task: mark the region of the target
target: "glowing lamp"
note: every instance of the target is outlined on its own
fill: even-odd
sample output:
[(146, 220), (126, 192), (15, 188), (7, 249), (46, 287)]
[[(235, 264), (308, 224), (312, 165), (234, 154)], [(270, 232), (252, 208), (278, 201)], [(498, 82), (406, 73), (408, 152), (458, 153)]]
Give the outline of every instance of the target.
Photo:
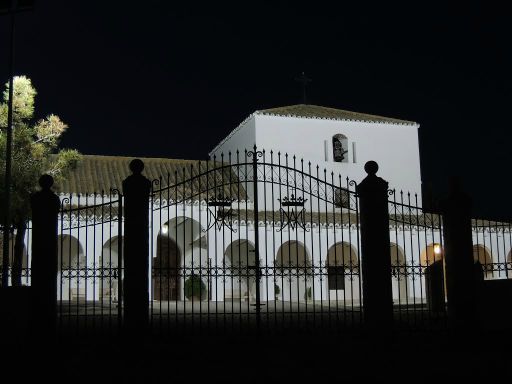
[(167, 234), (168, 232), (168, 226), (166, 223), (162, 228), (162, 234)]
[(434, 247), (434, 253), (437, 255), (441, 254), (441, 246), (439, 244), (435, 244)]

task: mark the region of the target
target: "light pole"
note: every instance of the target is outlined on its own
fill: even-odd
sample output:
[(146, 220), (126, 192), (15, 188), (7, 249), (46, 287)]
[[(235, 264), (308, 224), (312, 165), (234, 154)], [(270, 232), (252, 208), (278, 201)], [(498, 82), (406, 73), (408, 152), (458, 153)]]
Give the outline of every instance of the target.
[(12, 149), (13, 127), (13, 90), (14, 86), (13, 82), (14, 74), (15, 30), (15, 19), (16, 13), (32, 9), (34, 4), (34, 0), (0, 0), (0, 14), (10, 14), (10, 43), (9, 64), (8, 69), (9, 75), (8, 114), (7, 118), (6, 141), (5, 178), (4, 214), (3, 223), (3, 250), (2, 287), (8, 286), (9, 266), (9, 251), (10, 229), (11, 177)]

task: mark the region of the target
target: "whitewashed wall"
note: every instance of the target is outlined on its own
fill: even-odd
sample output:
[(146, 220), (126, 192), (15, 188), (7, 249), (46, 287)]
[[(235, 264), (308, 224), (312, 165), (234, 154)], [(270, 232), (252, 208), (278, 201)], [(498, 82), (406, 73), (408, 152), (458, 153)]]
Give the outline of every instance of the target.
[[(211, 155), (218, 155), (222, 152), (251, 149), (255, 143), (259, 149), (265, 149), (268, 154), (271, 150), (296, 156), (312, 163), (313, 167), (320, 166), (321, 172), (325, 167), (329, 175), (332, 171), (337, 175), (359, 181), (365, 177), (364, 164), (370, 160), (377, 161), (380, 167), (378, 175), (391, 183), (389, 187), (421, 195), (421, 179), (418, 134), (419, 124), (399, 124), (333, 120), (262, 115), (254, 113), (212, 151)], [(344, 134), (348, 139), (348, 162), (339, 163), (333, 162), (332, 149), (332, 137), (336, 134)]]
[[(333, 172), (357, 181), (362, 180), (366, 175), (364, 171), (364, 164), (371, 159), (378, 162), (380, 168), (378, 175), (389, 182), (391, 187), (414, 193), (421, 193), (421, 180), (418, 135), (418, 125), (402, 125), (386, 123), (377, 123), (312, 119), (260, 115), (256, 115), (256, 144), (266, 150), (275, 149), (292, 154), (318, 165), (322, 168), (327, 168), (328, 173)], [(344, 134), (348, 139), (348, 163), (337, 163), (332, 160), (332, 137), (336, 134)], [(328, 161), (325, 160), (325, 142), (327, 142), (327, 155)], [(355, 143), (355, 163), (352, 143)]]
[[(226, 228), (220, 231), (213, 227), (206, 233), (202, 233), (208, 222), (208, 208), (203, 204), (194, 204), (180, 205), (178, 211), (162, 209), (163, 216), (157, 211), (151, 213), (155, 224), (151, 227), (152, 264), (157, 253), (157, 238), (163, 224), (174, 218), (190, 218), (199, 225), (195, 237), (205, 236), (207, 240), (204, 248), (191, 244), (193, 239), (186, 239), (183, 244), (177, 241), (187, 266), (200, 264), (204, 268), (209, 257), (213, 267), (223, 265), (226, 250), (233, 241), (247, 239), (254, 245), (255, 231), (254, 223), (248, 222), (234, 223), (235, 233)], [(273, 266), (280, 246), (288, 241), (298, 241), (304, 246), (310, 262), (316, 267), (325, 266), (329, 248), (343, 241), (350, 242), (357, 253), (360, 247), (357, 226), (342, 226), (338, 227), (319, 225), (308, 226), (308, 232), (301, 229), (291, 230), (287, 228), (281, 231), (278, 224), (260, 222), (258, 227), (260, 238), (260, 265)], [(103, 246), (118, 233), (117, 222), (60, 231), (59, 222), (59, 233), (73, 236), (79, 242), (85, 258), (84, 267), (93, 268), (99, 266)], [(421, 254), (427, 246), (442, 241), (440, 231), (418, 231), (413, 228), (390, 228), (390, 242), (397, 244), (404, 254), (406, 265), (419, 265)], [(512, 238), (510, 232), (491, 231), (473, 232), (473, 244), (481, 244), (489, 252), (493, 263), (504, 263), (510, 260), (510, 253), (512, 249)], [(100, 293), (99, 280), (75, 278), (68, 281), (59, 281), (59, 293), (62, 288), (62, 300), (69, 300), (71, 290), (77, 289), (81, 295), (89, 300), (98, 300)], [(321, 281), (318, 275), (308, 281), (301, 280), (293, 286), (301, 293), (308, 287), (312, 287), (314, 300), (329, 301), (326, 276)], [(415, 276), (411, 275), (406, 278), (406, 297), (400, 296), (401, 300), (411, 302), (416, 299), (420, 301), (425, 298), (425, 288), (424, 277), (418, 278), (418, 270)], [(354, 298), (354, 305), (360, 301), (360, 282), (357, 278), (353, 281), (345, 280), (346, 290), (338, 292), (338, 300)], [(274, 300), (274, 278), (262, 278), (260, 287), (263, 300)], [(219, 278), (213, 280), (212, 301), (223, 301), (226, 282)], [(486, 279), (501, 279), (510, 277), (511, 273), (504, 270), (488, 274)], [(394, 300), (398, 299), (398, 282), (393, 278), (394, 290)], [(30, 230), (26, 238), (26, 245), (30, 251), (31, 237)], [(24, 278), (23, 283), (30, 284), (30, 279)], [(28, 251), (28, 266), (32, 262)], [(62, 225), (67, 228), (68, 222)], [(286, 296), (286, 290), (281, 293)], [(330, 300), (336, 299), (331, 296)]]

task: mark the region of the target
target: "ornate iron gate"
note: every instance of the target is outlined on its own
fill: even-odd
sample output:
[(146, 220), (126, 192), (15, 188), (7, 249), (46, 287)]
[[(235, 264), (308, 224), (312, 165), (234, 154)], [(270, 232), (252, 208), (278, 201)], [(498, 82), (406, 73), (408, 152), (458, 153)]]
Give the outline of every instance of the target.
[(150, 307), (153, 327), (189, 326), (194, 324), (237, 327), (245, 325), (268, 326), (312, 323), (324, 325), (359, 325), (361, 321), (361, 290), (358, 219), (358, 202), (354, 191), (355, 183), (286, 155), (267, 153), (255, 149), (188, 166), (153, 181), (153, 198), (151, 204), (151, 272)]

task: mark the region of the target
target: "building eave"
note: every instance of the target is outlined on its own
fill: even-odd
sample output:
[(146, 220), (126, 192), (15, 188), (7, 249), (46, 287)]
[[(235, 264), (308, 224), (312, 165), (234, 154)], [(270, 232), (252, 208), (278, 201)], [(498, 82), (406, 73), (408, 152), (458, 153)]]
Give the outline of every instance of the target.
[(291, 118), (311, 120), (335, 121), (344, 122), (355, 122), (376, 124), (385, 125), (410, 126), (414, 127), (419, 128), (419, 123), (406, 121), (400, 122), (396, 121), (380, 121), (365, 119), (336, 118), (332, 117), (306, 116), (297, 115), (291, 114), (278, 114), (262, 111), (257, 111), (253, 113), (253, 115), (262, 116), (276, 117), (281, 118)]

